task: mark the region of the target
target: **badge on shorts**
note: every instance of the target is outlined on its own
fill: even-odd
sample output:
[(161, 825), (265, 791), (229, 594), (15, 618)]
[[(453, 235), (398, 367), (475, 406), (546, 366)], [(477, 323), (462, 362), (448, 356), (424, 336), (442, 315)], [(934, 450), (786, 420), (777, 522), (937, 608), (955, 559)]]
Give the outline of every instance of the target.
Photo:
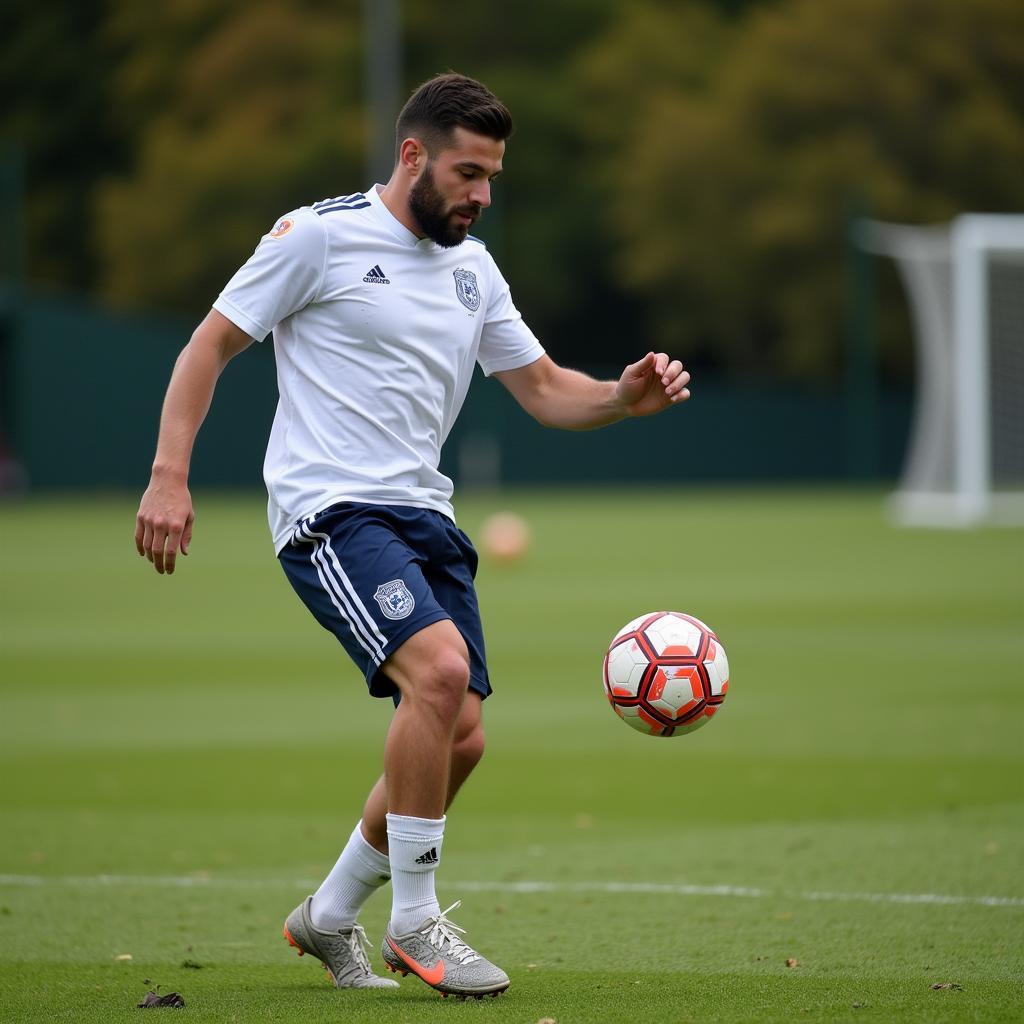
[(479, 310), (481, 299), (476, 277), (474, 272), (460, 268), (453, 271), (456, 284), (457, 295), (462, 304), (471, 311)]
[(397, 579), (381, 585), (376, 590), (374, 597), (380, 606), (384, 615), (389, 619), (398, 620), (407, 617), (415, 607), (415, 599), (402, 579)]

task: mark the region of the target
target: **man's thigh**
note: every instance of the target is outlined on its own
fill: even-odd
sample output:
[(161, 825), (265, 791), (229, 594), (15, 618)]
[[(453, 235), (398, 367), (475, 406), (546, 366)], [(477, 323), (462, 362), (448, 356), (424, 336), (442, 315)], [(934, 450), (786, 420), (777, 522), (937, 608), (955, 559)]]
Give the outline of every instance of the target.
[(423, 572), (418, 554), (375, 507), (348, 503), (331, 508), (298, 524), (291, 542), (279, 553), (279, 560), (294, 589), (318, 622), (335, 636), (362, 672), (372, 695), (382, 697), (397, 696), (397, 685), (379, 670), (385, 661), (410, 637), (432, 623), (451, 618), (435, 598)]
[(320, 624), (335, 635), (362, 673), (373, 696), (398, 698), (398, 688), (381, 666), (412, 637), (431, 624), (450, 618), (463, 636), (469, 651), (471, 687), (485, 696), (490, 692), (483, 652), (482, 633), (472, 580), (473, 565), (460, 565), (467, 553), (452, 542), (452, 532), (464, 537), (445, 516), (423, 509), (343, 503), (308, 519), (297, 525), (292, 541), (279, 553), (279, 560), (294, 589)]

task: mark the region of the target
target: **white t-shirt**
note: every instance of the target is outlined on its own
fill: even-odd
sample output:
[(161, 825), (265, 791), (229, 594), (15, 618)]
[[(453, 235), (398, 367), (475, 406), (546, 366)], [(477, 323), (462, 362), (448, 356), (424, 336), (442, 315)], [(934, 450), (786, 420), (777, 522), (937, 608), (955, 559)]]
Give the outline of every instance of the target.
[(391, 214), (374, 190), (320, 203), (288, 213), (266, 236), (214, 303), (214, 308), (258, 342), (273, 332), (280, 395), (263, 469), (269, 496), (269, 519), (276, 550), (287, 544), (297, 521), (342, 500), (433, 508), (453, 518), (451, 480), (438, 471), (441, 448), (462, 406), (477, 362), (486, 374), (525, 366), (545, 353), (511, 301), (509, 288), (482, 242), (472, 238), (449, 250), (414, 235)]

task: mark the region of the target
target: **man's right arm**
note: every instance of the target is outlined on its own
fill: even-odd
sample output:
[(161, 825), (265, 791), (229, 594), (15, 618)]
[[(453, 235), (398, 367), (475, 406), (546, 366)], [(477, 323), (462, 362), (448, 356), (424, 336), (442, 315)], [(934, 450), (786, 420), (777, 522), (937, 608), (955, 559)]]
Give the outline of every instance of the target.
[(187, 556), (194, 515), (188, 484), (189, 465), (196, 435), (209, 409), (219, 375), (230, 360), (254, 342), (251, 337), (216, 310), (211, 311), (196, 330), (176, 361), (163, 405), (156, 453), (149, 485), (142, 498), (137, 516), (135, 540), (138, 553), (151, 561), (158, 573), (173, 573), (178, 552)]

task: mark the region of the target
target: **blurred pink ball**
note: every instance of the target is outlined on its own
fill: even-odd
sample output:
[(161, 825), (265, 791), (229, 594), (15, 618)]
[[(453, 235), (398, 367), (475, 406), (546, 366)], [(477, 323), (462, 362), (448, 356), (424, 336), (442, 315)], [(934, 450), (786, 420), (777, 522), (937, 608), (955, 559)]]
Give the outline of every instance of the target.
[(499, 512), (486, 518), (481, 526), (480, 539), (482, 551), (493, 560), (503, 562), (513, 562), (523, 557), (528, 550), (530, 543), (530, 532), (526, 521), (520, 516), (511, 512)]

